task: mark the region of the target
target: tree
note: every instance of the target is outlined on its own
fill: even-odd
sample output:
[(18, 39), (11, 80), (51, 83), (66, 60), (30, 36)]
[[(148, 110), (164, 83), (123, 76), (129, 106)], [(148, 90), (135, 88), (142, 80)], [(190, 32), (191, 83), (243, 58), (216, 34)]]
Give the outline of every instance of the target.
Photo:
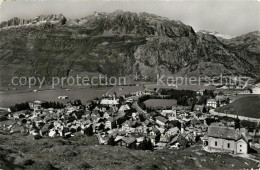
[(179, 127), (177, 128), (181, 129), (181, 124), (178, 120), (174, 120), (169, 122), (169, 125), (171, 128), (175, 127)]
[(73, 106), (78, 106), (82, 105), (82, 103), (80, 99), (77, 99), (71, 102), (72, 107)]
[(217, 100), (217, 106), (215, 107), (220, 107), (220, 102), (221, 101)]
[(197, 115), (197, 117), (201, 117), (202, 115), (202, 113), (200, 111)]
[(157, 143), (161, 140), (160, 139), (161, 134), (157, 134), (159, 135), (156, 135), (155, 139), (155, 143)]
[(207, 111), (206, 106), (204, 106), (202, 110), (203, 113), (206, 113)]
[(238, 114), (237, 117), (235, 120), (235, 129), (240, 129), (240, 119), (238, 118)]
[(219, 95), (223, 95), (225, 94), (221, 91), (217, 94)]
[(107, 144), (112, 146), (116, 146), (114, 145), (116, 144), (114, 140), (116, 139), (112, 136), (108, 139), (108, 140)]
[(151, 140), (146, 138), (146, 136), (143, 141), (140, 143), (139, 148), (139, 149), (144, 150), (152, 150), (153, 148)]
[(93, 134), (93, 128), (91, 124), (88, 128), (86, 128), (85, 132), (88, 136), (92, 136)]
[(230, 102), (230, 98), (228, 97), (226, 101), (228, 105)]

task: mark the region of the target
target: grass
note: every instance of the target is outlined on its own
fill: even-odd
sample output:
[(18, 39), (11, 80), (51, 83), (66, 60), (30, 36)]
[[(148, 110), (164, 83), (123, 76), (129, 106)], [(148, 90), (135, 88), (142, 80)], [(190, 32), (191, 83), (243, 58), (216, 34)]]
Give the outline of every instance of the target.
[(145, 107), (156, 108), (172, 108), (170, 107), (175, 106), (177, 105), (177, 101), (173, 99), (170, 100), (166, 99), (151, 99), (147, 100), (143, 103), (147, 106)]
[(198, 90), (202, 89), (213, 90), (216, 88), (213, 86), (207, 86), (202, 84), (200, 85), (188, 85), (190, 84), (184, 85), (186, 84), (175, 86), (167, 86), (167, 84), (165, 85), (158, 84), (154, 84), (150, 83), (152, 84), (148, 84), (144, 85), (147, 86), (145, 87), (150, 89), (159, 88), (171, 89), (182, 90)]
[[(108, 91), (112, 87), (93, 88), (87, 87), (85, 88), (75, 88), (68, 91), (65, 89), (61, 89), (47, 90), (35, 92), (29, 91), (23, 92), (25, 91), (13, 91), (15, 90), (9, 91), (5, 91), (1, 93), (0, 94), (0, 107), (8, 107), (14, 105), (18, 103), (22, 103), (26, 101), (38, 100), (51, 101), (58, 101), (63, 103), (67, 103), (70, 100), (80, 99), (81, 100), (83, 104), (92, 99), (96, 97), (100, 97)], [(63, 96), (65, 95), (69, 97), (67, 100), (62, 100), (58, 99), (58, 96)]]
[(109, 91), (108, 95), (113, 95), (115, 93), (118, 95), (126, 95), (140, 91), (144, 90), (143, 89), (143, 87), (141, 86), (118, 86), (114, 87), (111, 91)]
[(85, 136), (80, 139), (75, 139), (49, 138), (37, 140), (33, 140), (30, 135), (17, 134), (7, 135), (0, 134), (0, 158), (0, 168), (3, 169), (13, 168), (42, 169), (50, 169), (53, 167), (63, 169), (84, 169), (88, 168), (101, 169), (249, 169), (255, 165), (256, 169), (257, 164), (253, 161), (237, 157), (233, 157), (227, 154), (213, 153), (207, 153), (201, 150), (202, 142), (198, 143), (191, 147), (181, 150), (173, 150), (168, 149), (155, 151), (151, 151), (133, 150), (122, 147), (102, 145), (97, 145), (96, 137), (87, 137)]
[(252, 95), (246, 97), (240, 98), (229, 104), (216, 109), (215, 110), (222, 113), (235, 114), (239, 114), (237, 115), (243, 116), (255, 118), (260, 118), (260, 95)]

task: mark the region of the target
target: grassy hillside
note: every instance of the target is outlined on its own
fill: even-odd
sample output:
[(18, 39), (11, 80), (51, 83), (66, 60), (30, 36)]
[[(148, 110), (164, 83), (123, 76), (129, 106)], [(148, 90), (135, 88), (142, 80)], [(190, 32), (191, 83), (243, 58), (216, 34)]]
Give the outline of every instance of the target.
[(50, 138), (35, 140), (29, 135), (15, 134), (11, 135), (2, 133), (0, 132), (0, 169), (52, 169), (56, 168), (67, 169), (118, 169), (249, 169), (254, 166), (256, 168), (257, 164), (253, 161), (237, 157), (233, 157), (227, 154), (207, 153), (205, 151), (201, 151), (201, 142), (192, 147), (182, 150), (171, 150), (149, 151), (133, 150), (122, 147), (117, 147), (100, 145), (96, 145), (97, 143), (96, 137), (78, 137), (69, 139), (55, 138), (50, 139)]
[(255, 118), (260, 118), (260, 95), (255, 95), (253, 96), (249, 96), (242, 98), (238, 99), (230, 104), (226, 105), (216, 109), (215, 110), (222, 113), (235, 114), (237, 114), (243, 116)]

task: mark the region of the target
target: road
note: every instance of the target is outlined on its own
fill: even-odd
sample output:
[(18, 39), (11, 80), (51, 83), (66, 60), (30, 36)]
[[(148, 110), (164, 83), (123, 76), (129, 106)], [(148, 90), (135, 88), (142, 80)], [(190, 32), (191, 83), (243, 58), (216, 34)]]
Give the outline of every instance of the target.
[(144, 118), (149, 120), (150, 119), (150, 115), (144, 110), (138, 106), (137, 102), (134, 102), (132, 106), (133, 106), (141, 116), (142, 114)]
[(116, 87), (118, 86), (114, 86), (106, 92), (105, 95), (108, 96), (108, 93), (111, 91)]
[[(210, 114), (220, 116), (225, 116), (233, 118), (236, 118), (237, 116), (238, 115), (230, 114), (222, 113), (214, 111), (214, 109), (211, 109), (209, 112)], [(247, 120), (255, 122), (259, 122), (260, 120), (259, 118), (254, 118), (242, 116), (238, 116), (239, 119), (242, 120)]]
[(146, 116), (147, 112), (143, 110), (143, 109), (138, 106), (137, 102), (135, 102), (134, 101), (133, 106), (137, 111), (137, 112), (141, 114), (145, 114)]

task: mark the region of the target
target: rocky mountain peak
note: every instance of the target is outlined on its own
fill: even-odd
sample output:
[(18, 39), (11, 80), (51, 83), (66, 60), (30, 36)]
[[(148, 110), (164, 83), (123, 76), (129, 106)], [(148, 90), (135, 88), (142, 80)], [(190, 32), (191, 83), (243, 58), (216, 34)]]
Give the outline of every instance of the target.
[(214, 76), (222, 74), (247, 75), (254, 77), (259, 77), (259, 53), (260, 55), (259, 46), (259, 31), (223, 41), (215, 36), (216, 33), (200, 32), (195, 33), (192, 27), (184, 24), (180, 21), (171, 20), (167, 18), (151, 14), (116, 11), (111, 13), (107, 13), (97, 12), (83, 18), (77, 19), (68, 19), (61, 14), (57, 15), (45, 15), (39, 16), (33, 19), (26, 20), (17, 18), (1, 23), (1, 28), (9, 28), (7, 29), (0, 29), (0, 61), (1, 63), (0, 70), (11, 70), (7, 72), (1, 72), (4, 80), (8, 80), (15, 75), (58, 76), (68, 76), (68, 70), (74, 70), (73, 74), (89, 72), (98, 72), (112, 76), (131, 75), (135, 73), (149, 74), (150, 78), (155, 78), (156, 74), (169, 74), (195, 76)]
[(21, 19), (17, 17), (15, 17), (7, 21), (5, 21), (0, 24), (0, 28), (14, 27), (28, 25), (39, 25), (43, 23), (50, 23), (48, 22), (54, 23), (58, 23), (60, 25), (64, 25), (66, 23), (67, 19), (63, 14), (57, 14), (59, 15), (53, 14), (49, 15), (41, 15), (37, 17), (34, 19)]

